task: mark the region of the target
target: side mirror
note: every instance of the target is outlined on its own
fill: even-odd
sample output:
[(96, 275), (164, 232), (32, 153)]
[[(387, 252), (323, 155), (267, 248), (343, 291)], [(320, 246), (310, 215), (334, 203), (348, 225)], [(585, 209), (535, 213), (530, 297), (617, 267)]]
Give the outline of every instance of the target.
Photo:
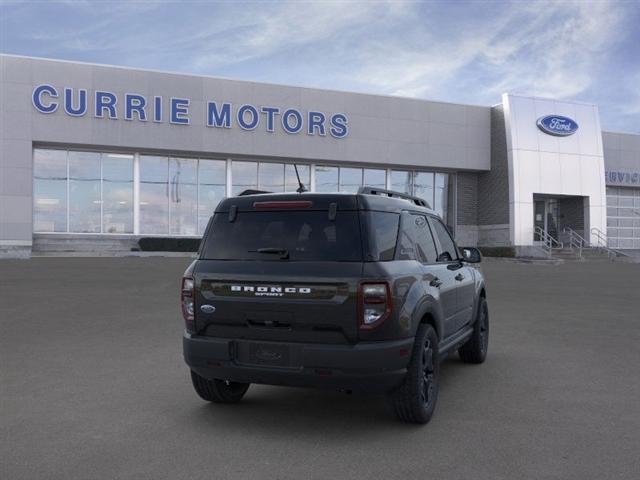
[(470, 263), (480, 263), (482, 260), (482, 256), (480, 250), (474, 247), (464, 247), (461, 249), (462, 257), (463, 261)]

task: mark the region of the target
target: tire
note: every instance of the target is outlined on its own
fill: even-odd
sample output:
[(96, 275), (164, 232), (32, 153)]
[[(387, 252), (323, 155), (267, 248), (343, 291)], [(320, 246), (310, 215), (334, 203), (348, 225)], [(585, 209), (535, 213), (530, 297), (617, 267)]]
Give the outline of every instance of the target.
[(403, 422), (423, 424), (428, 423), (434, 412), (437, 401), (438, 391), (439, 366), (438, 349), (438, 337), (432, 325), (421, 324), (418, 329), (409, 365), (407, 374), (401, 386), (390, 394), (390, 402), (397, 418)]
[(466, 363), (477, 364), (483, 363), (487, 356), (489, 336), (489, 320), (488, 305), (486, 299), (481, 296), (478, 308), (478, 317), (474, 325), (472, 334), (468, 341), (461, 347), (457, 350), (462, 361)]
[(197, 394), (204, 400), (216, 403), (227, 403), (225, 404), (238, 403), (243, 397), (251, 384), (245, 383), (230, 382), (223, 380), (216, 379), (210, 380), (202, 377), (191, 370), (191, 377), (193, 386)]

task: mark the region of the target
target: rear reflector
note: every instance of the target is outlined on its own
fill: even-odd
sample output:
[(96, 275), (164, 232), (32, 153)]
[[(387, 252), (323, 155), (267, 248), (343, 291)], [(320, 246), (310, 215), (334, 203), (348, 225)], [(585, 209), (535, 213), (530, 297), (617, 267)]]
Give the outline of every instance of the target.
[(280, 209), (303, 208), (311, 208), (313, 204), (311, 201), (263, 201), (259, 202), (253, 202), (253, 208), (260, 209)]

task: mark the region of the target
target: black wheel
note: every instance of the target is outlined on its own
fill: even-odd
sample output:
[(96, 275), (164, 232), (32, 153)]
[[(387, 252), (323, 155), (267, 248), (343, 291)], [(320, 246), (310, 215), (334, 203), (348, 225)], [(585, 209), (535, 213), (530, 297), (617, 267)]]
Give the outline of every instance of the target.
[(248, 389), (251, 384), (245, 383), (239, 383), (216, 379), (210, 380), (202, 377), (191, 370), (191, 377), (193, 386), (197, 394), (204, 400), (216, 403), (236, 403), (240, 401)]
[(390, 394), (391, 403), (397, 417), (401, 420), (406, 422), (423, 424), (429, 421), (435, 409), (438, 393), (439, 358), (438, 357), (438, 336), (431, 325), (421, 324), (417, 333), (406, 377), (401, 386)]
[(457, 350), (463, 362), (477, 364), (485, 362), (488, 349), (489, 331), (489, 319), (488, 306), (485, 298), (481, 298), (478, 308), (478, 317), (474, 325), (473, 332), (468, 341), (461, 347)]

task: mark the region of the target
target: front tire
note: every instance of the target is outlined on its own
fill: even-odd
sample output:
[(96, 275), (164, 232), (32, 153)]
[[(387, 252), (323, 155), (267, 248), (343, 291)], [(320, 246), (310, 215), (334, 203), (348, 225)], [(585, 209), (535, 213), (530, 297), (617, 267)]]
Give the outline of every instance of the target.
[(438, 336), (431, 325), (421, 324), (418, 329), (409, 365), (407, 374), (401, 386), (390, 394), (391, 403), (397, 418), (405, 422), (423, 424), (429, 422), (435, 409), (438, 393), (439, 362), (438, 351)]
[(459, 355), (463, 362), (475, 364), (479, 364), (485, 361), (488, 349), (489, 329), (489, 320), (488, 305), (486, 299), (481, 296), (478, 308), (478, 317), (474, 325), (472, 334), (468, 341), (461, 347), (458, 350)]
[(224, 403), (229, 404), (234, 403), (238, 403), (242, 398), (248, 389), (250, 385), (249, 383), (243, 383), (233, 382), (217, 379), (210, 380), (203, 377), (191, 370), (191, 377), (193, 386), (196, 392), (202, 399), (215, 403)]

